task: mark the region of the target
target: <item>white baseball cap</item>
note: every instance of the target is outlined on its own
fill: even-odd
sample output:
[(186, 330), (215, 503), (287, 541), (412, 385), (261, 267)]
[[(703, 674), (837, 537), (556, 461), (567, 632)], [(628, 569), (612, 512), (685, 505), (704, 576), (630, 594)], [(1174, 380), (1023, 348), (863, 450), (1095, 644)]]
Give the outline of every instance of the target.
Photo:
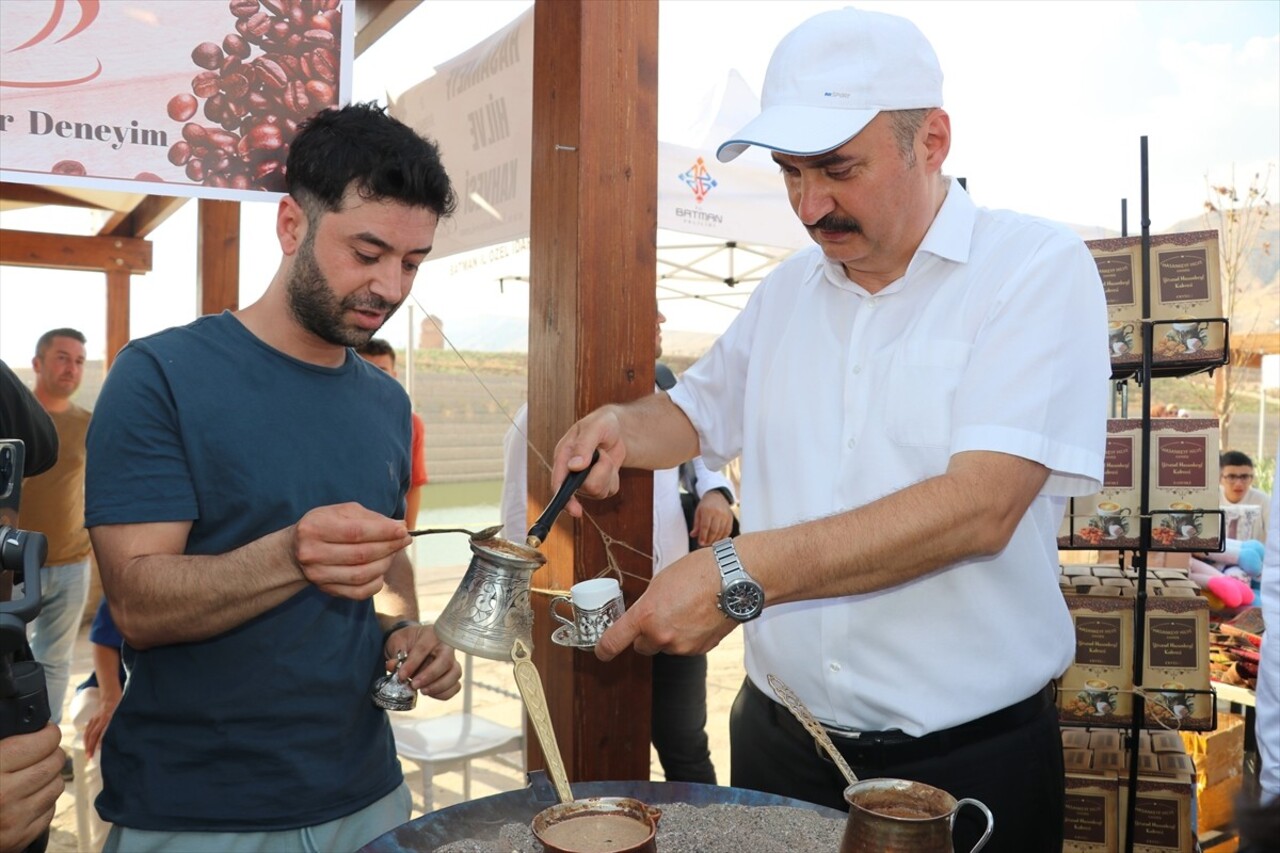
[(752, 145), (804, 157), (834, 150), (858, 134), (881, 111), (942, 107), (942, 72), (933, 48), (914, 23), (894, 15), (845, 8), (812, 16), (784, 37), (772, 55), (763, 85), (760, 115), (718, 148), (717, 159), (728, 163)]

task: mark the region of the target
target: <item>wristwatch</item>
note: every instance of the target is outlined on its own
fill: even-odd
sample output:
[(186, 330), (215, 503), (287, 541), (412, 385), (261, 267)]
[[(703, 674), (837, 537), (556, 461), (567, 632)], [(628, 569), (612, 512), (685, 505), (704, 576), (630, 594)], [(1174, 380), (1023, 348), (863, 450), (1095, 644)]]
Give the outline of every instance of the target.
[(713, 544), (712, 550), (721, 574), (721, 590), (717, 597), (717, 607), (729, 617), (741, 622), (746, 622), (759, 616), (764, 606), (764, 590), (743, 568), (731, 539), (725, 538)]

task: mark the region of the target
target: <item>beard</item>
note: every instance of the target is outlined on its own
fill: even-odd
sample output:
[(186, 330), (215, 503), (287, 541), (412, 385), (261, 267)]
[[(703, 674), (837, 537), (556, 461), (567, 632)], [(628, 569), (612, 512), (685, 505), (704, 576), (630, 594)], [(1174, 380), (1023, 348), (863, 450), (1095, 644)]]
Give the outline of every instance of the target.
[(386, 312), (388, 320), (401, 303), (391, 303), (373, 294), (352, 293), (340, 301), (336, 298), (327, 279), (319, 267), (314, 252), (314, 230), (309, 230), (298, 250), (287, 284), (288, 305), (294, 317), (304, 329), (333, 345), (358, 348), (367, 343), (379, 329), (364, 329), (346, 324), (343, 319), (347, 310), (367, 309)]

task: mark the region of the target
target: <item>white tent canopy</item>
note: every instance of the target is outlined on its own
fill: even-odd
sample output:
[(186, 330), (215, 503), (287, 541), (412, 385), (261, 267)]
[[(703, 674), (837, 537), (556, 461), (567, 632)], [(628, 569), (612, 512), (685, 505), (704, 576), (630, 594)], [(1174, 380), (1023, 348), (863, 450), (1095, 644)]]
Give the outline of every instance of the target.
[[(533, 9), (437, 69), (435, 74), (391, 101), (391, 113), (437, 142), (459, 194), (458, 211), (437, 231), (432, 260), (467, 252), (471, 268), (484, 247), (495, 247), (493, 254), (509, 261), (527, 253), (516, 249), (505, 251), (495, 246), (527, 237), (529, 225), (533, 57)], [(705, 299), (740, 308), (752, 286), (786, 254), (811, 242), (789, 208), (776, 165), (754, 148), (730, 164), (719, 163), (713, 155), (717, 144), (753, 116), (759, 102), (738, 73), (732, 71), (708, 98), (707, 121), (701, 145), (690, 147), (660, 141), (658, 156), (658, 280), (660, 299)], [(495, 265), (495, 279), (520, 278), (507, 264)]]

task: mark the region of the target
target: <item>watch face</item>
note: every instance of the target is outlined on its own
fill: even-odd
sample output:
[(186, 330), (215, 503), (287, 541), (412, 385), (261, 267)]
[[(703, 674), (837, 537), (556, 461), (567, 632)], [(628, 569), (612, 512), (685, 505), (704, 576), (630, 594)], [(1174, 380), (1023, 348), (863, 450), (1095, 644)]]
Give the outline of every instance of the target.
[(744, 620), (753, 618), (761, 612), (763, 605), (763, 591), (757, 584), (746, 581), (738, 581), (728, 586), (723, 593), (722, 598), (724, 610), (735, 619)]

